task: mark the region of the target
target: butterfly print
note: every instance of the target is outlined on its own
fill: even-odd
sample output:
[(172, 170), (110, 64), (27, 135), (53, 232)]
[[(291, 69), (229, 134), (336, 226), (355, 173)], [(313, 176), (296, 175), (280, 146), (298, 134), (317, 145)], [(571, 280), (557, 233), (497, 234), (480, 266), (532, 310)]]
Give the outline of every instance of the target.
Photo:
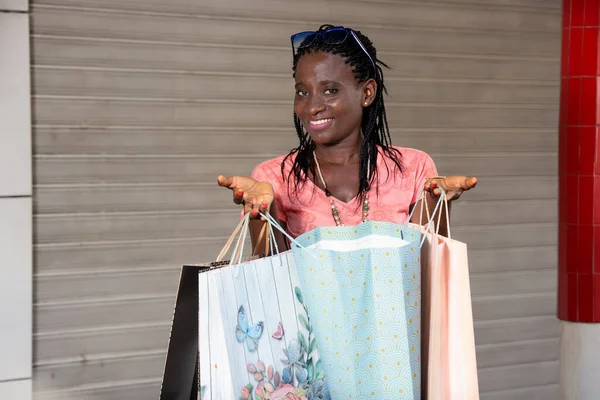
[(273, 332), (272, 338), (279, 340), (283, 340), (282, 339), (284, 335), (284, 331), (281, 322), (279, 322), (277, 331), (274, 334)]
[(254, 325), (250, 325), (248, 318), (243, 306), (240, 306), (237, 316), (237, 324), (235, 334), (236, 334), (236, 338), (239, 343), (243, 343), (245, 340), (248, 351), (253, 352), (257, 350), (258, 340), (261, 336), (263, 332), (264, 327), (264, 323), (261, 321)]

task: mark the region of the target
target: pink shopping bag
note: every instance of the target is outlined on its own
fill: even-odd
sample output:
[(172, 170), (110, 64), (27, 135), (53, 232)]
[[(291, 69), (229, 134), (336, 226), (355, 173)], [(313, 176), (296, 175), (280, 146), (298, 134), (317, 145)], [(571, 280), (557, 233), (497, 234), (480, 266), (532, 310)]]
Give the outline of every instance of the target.
[[(414, 225), (415, 229), (419, 229), (426, 237), (421, 250), (422, 285), (422, 381), (423, 399), (434, 400), (479, 400), (479, 395), (476, 357), (467, 250), (466, 244), (450, 238), (450, 228), (447, 237), (442, 236), (424, 226)], [(447, 202), (444, 194), (443, 199), (447, 215)]]

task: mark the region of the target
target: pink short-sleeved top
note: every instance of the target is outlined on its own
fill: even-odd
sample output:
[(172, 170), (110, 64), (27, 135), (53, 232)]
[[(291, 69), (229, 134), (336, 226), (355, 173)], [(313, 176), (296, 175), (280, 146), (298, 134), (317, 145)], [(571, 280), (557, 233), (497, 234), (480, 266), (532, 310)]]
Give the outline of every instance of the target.
[[(431, 157), (425, 152), (410, 148), (394, 147), (401, 152), (403, 171), (399, 172), (392, 160), (379, 150), (377, 164), (379, 176), (378, 193), (373, 186), (369, 193), (369, 220), (393, 222), (403, 224), (407, 222), (410, 206), (416, 202), (426, 180), (437, 175), (436, 167)], [(294, 160), (288, 159), (284, 168), (285, 182), (282, 175), (281, 166), (285, 156), (281, 156), (261, 163), (253, 170), (252, 177), (257, 180), (269, 182), (273, 186), (276, 200), (279, 220), (287, 225), (286, 229), (293, 238), (321, 226), (336, 226), (331, 211), (331, 204), (324, 191), (309, 180), (297, 194), (293, 189), (293, 182), (289, 191), (287, 178)], [(356, 225), (362, 222), (361, 204), (357, 198), (346, 203), (334, 198), (335, 204), (345, 225)]]

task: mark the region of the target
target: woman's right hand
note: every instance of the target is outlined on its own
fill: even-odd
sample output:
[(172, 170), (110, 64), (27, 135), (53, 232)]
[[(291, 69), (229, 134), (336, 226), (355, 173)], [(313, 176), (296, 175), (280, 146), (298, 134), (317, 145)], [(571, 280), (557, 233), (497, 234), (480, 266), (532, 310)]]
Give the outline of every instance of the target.
[(259, 212), (264, 213), (269, 210), (274, 199), (274, 193), (272, 185), (267, 182), (261, 182), (246, 176), (232, 176), (226, 177), (219, 174), (218, 179), (219, 186), (228, 188), (233, 191), (233, 200), (235, 204), (244, 204), (244, 214), (250, 212), (252, 218), (259, 218)]

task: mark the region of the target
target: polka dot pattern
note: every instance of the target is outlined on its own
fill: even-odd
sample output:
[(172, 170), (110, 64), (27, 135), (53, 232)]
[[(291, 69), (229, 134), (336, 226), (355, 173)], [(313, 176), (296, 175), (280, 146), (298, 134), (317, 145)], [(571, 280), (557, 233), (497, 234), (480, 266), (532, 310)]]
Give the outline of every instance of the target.
[(308, 250), (318, 258), (298, 248), (293, 249), (302, 291), (305, 295), (308, 312), (314, 324), (319, 355), (323, 362), (329, 388), (333, 398), (373, 399), (420, 399), (420, 327), (421, 277), (419, 255), (420, 233), (408, 227), (390, 223), (369, 221), (358, 226), (327, 227), (315, 229), (297, 238), (298, 242), (306, 247), (323, 240), (355, 240), (375, 234), (404, 239), (408, 244), (398, 248), (384, 248), (344, 251), (335, 251), (320, 249)]

